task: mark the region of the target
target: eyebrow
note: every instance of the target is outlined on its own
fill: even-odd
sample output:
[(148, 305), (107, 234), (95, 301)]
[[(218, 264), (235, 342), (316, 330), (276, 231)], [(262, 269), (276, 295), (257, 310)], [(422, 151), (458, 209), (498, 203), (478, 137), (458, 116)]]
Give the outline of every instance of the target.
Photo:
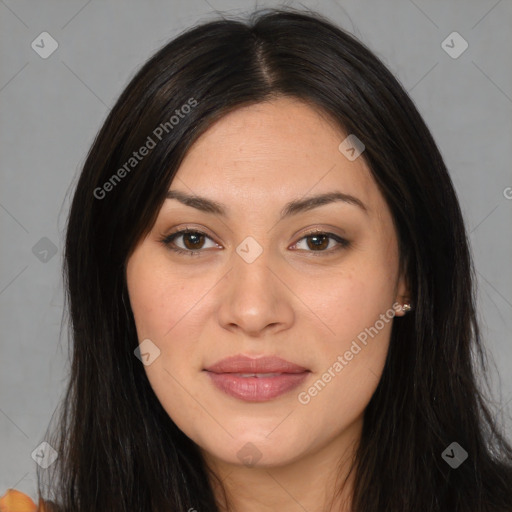
[[(280, 214), (280, 220), (324, 205), (340, 201), (355, 206), (359, 208), (368, 214), (368, 209), (361, 200), (354, 196), (337, 191), (335, 191), (292, 201), (286, 204)], [(203, 197), (195, 195), (190, 195), (180, 191), (174, 190), (169, 190), (166, 196), (167, 199), (175, 199), (187, 206), (192, 207), (207, 213), (211, 213), (223, 216), (227, 216), (227, 209), (225, 205), (216, 201)]]

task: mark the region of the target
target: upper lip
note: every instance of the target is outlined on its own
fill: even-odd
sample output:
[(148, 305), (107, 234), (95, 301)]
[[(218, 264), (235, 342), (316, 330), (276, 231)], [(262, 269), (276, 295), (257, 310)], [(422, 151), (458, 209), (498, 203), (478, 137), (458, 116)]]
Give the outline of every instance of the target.
[(267, 356), (256, 358), (252, 358), (241, 355), (237, 355), (223, 359), (204, 369), (214, 373), (301, 373), (309, 370), (305, 368), (278, 357), (274, 356)]

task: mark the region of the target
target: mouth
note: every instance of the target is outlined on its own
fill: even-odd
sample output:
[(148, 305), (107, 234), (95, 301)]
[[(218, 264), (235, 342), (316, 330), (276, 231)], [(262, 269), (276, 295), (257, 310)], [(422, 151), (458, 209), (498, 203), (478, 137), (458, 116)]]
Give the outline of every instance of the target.
[(213, 385), (219, 390), (232, 397), (249, 402), (264, 402), (278, 397), (299, 386), (307, 377), (311, 373), (308, 369), (277, 357), (263, 357), (255, 359), (240, 355), (224, 359), (204, 369)]
[(225, 373), (234, 376), (246, 378), (250, 377), (261, 378), (265, 378), (276, 377), (284, 374), (282, 373), (243, 373), (245, 374), (239, 373), (231, 373), (227, 372)]
[(306, 368), (276, 356), (266, 356), (257, 358), (253, 358), (242, 355), (236, 355), (221, 360), (205, 368), (206, 371), (217, 373), (236, 373), (241, 375), (268, 374), (272, 373), (279, 374), (285, 373), (290, 374), (300, 373), (308, 371)]

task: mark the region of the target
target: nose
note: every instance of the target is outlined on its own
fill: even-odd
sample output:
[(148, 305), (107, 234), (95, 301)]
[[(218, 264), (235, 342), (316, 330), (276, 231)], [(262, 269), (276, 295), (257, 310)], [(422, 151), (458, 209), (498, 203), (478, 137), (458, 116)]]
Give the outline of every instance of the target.
[(268, 332), (276, 333), (289, 328), (294, 322), (293, 294), (283, 282), (283, 271), (279, 272), (276, 262), (272, 262), (264, 250), (256, 260), (249, 263), (237, 254), (233, 255), (233, 266), (223, 281), (223, 291), (218, 312), (218, 319), (223, 328), (234, 332), (240, 331), (249, 336), (257, 337), (263, 336)]

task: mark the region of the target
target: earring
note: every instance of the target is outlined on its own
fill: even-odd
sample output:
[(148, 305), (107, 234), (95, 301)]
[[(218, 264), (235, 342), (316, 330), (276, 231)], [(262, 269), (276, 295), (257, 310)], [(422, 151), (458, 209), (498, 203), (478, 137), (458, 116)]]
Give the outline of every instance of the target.
[(412, 309), (412, 305), (409, 303), (404, 303), (402, 306), (402, 311), (405, 313), (407, 313), (411, 311)]

